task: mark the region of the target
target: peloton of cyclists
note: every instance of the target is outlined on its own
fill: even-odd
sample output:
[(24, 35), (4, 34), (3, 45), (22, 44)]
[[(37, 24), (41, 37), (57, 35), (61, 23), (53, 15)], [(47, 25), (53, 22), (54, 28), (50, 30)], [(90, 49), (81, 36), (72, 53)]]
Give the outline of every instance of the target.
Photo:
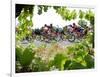
[(74, 24), (69, 26), (72, 28), (72, 32), (76, 33), (79, 38), (83, 33), (84, 28), (83, 30), (83, 28), (79, 26), (74, 23), (72, 23)]

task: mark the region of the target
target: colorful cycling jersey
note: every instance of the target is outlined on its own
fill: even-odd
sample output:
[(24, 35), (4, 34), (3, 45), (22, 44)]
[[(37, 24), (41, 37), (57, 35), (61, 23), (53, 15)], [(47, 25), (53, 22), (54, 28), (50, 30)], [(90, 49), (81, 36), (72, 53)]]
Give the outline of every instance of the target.
[(80, 27), (79, 28), (78, 26), (77, 31), (82, 33), (84, 29)]

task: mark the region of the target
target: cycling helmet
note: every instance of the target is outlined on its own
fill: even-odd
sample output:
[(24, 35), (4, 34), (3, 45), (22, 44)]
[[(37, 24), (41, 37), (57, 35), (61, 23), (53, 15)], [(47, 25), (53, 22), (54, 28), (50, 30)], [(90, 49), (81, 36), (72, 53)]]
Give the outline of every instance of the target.
[(76, 25), (74, 22), (73, 25)]

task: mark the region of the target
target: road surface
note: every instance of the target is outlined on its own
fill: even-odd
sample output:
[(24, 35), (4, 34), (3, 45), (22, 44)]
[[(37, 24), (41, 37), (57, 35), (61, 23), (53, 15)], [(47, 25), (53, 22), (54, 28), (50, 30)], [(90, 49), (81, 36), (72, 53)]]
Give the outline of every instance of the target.
[[(48, 42), (50, 43), (44, 41), (34, 40), (33, 44), (38, 47), (44, 44), (48, 45), (46, 46), (51, 46), (52, 43), (54, 43), (54, 42)], [(55, 43), (56, 43), (61, 47), (63, 47), (68, 46), (73, 44), (75, 42), (70, 42), (67, 40), (65, 41), (61, 41), (55, 42)], [(21, 43), (26, 46), (30, 43), (26, 40), (25, 40)]]

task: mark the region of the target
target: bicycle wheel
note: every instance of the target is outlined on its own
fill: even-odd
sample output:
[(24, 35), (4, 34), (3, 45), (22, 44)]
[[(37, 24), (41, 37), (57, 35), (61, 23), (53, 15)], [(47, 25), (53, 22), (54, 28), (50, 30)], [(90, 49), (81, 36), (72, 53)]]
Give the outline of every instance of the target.
[(70, 42), (74, 42), (75, 40), (75, 35), (73, 34), (68, 34), (68, 41)]
[(41, 40), (41, 36), (39, 35), (37, 35), (36, 38), (36, 40), (40, 41)]
[(61, 36), (56, 36), (55, 39), (55, 41), (58, 41), (56, 42), (61, 41)]

